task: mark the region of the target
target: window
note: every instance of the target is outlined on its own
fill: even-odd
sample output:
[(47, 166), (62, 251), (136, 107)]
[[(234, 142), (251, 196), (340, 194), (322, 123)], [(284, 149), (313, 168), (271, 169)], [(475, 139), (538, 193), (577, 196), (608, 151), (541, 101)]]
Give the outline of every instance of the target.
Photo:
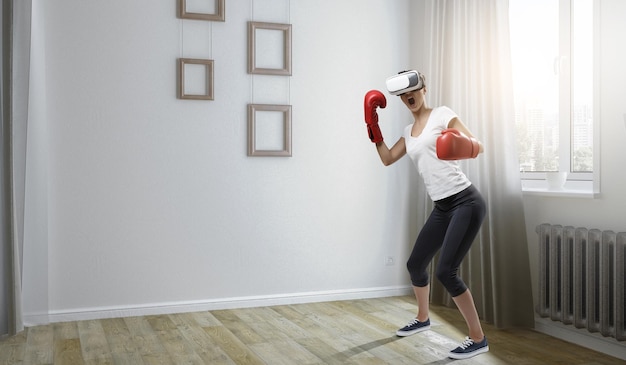
[(594, 107), (597, 103), (594, 70), (595, 61), (594, 56), (594, 10), (595, 0), (509, 0), (510, 28), (516, 127), (517, 131), (520, 168), (524, 180), (544, 180), (548, 172), (559, 171), (568, 173), (568, 181), (593, 181), (595, 165), (594, 130), (598, 123)]

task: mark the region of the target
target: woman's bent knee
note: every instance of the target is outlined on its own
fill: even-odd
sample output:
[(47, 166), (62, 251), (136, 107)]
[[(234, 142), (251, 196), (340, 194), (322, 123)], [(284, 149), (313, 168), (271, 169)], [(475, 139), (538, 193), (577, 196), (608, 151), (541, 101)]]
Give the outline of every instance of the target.
[(463, 281), (459, 278), (457, 274), (457, 270), (447, 271), (449, 270), (437, 270), (436, 275), (437, 279), (441, 282), (451, 296), (455, 297), (464, 293), (467, 289), (467, 287)]

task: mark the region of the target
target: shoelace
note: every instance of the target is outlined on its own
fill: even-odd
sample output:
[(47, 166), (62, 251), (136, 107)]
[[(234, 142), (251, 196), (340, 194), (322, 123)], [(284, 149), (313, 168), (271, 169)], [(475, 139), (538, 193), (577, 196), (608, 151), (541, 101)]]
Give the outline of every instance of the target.
[(408, 323), (406, 327), (410, 327), (419, 323), (421, 323), (416, 319), (412, 320), (412, 321)]
[(466, 337), (464, 341), (462, 342), (460, 346), (463, 350), (469, 347), (474, 344), (474, 342), (471, 338), (467, 337)]

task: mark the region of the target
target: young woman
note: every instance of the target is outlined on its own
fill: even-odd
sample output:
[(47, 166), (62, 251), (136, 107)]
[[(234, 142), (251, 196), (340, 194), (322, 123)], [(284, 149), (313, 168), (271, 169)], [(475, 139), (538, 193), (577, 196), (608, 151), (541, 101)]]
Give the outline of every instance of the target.
[(436, 275), (451, 295), (467, 324), (470, 334), (461, 345), (449, 353), (449, 357), (456, 359), (465, 359), (490, 350), (483, 332), (471, 292), (458, 275), (459, 267), (479, 230), (486, 212), (485, 202), (479, 192), (462, 171), (455, 160), (474, 157), (483, 152), (483, 147), (453, 111), (445, 106), (430, 108), (426, 105), (425, 98), (427, 90), (424, 76), (416, 71), (405, 71), (387, 80), (388, 91), (393, 95), (399, 95), (401, 99), (413, 116), (413, 123), (406, 127), (402, 136), (390, 149), (384, 142), (378, 126), (377, 107), (386, 107), (386, 99), (379, 91), (373, 90), (365, 95), (365, 116), (370, 138), (375, 144), (382, 163), (386, 166), (393, 164), (406, 154), (411, 158), (424, 182), (427, 191), (434, 203), (434, 209), (418, 236), (407, 265), (418, 306), (417, 317), (396, 332), (398, 336), (407, 336), (430, 329), (429, 308), (429, 297), (430, 287), (427, 267), (438, 250), (441, 254), (436, 267)]

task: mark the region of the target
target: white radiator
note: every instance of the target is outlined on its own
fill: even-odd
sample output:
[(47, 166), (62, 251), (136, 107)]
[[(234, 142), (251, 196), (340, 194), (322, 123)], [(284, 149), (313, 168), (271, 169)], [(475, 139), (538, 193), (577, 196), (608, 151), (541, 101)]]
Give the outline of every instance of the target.
[(541, 317), (545, 317), (592, 332), (598, 332), (607, 337), (613, 337), (620, 342), (626, 340), (625, 323), (626, 318), (625, 305), (625, 262), (626, 232), (601, 231), (597, 229), (576, 228), (569, 226), (542, 224), (536, 228), (539, 242), (539, 290), (537, 312)]

